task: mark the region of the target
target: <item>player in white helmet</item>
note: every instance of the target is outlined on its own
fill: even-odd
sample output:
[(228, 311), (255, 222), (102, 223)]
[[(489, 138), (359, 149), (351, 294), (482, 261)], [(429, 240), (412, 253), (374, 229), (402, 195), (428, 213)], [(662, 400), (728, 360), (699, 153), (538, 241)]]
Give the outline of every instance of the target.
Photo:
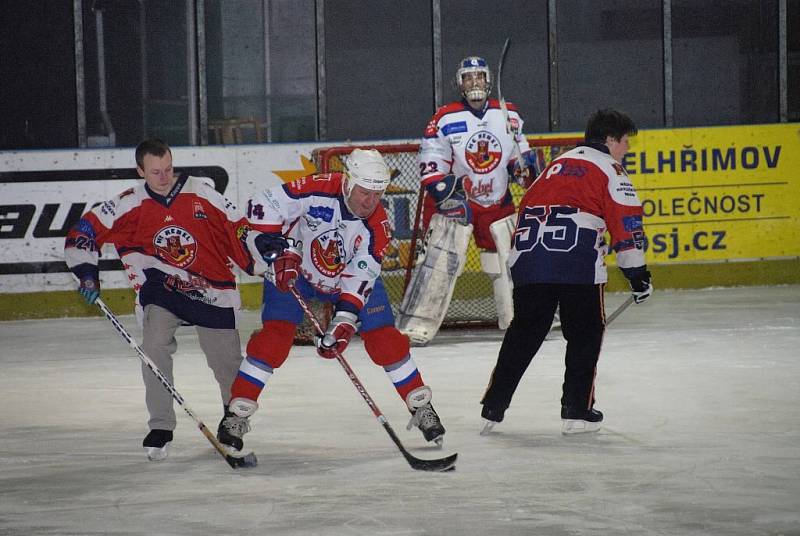
[[(422, 259), (407, 290), (398, 315), (398, 327), (418, 344), (426, 344), (436, 334), (450, 302), (455, 279), (463, 269), (470, 233), (480, 251), (481, 269), (491, 278), (500, 329), (506, 329), (513, 315), (510, 282), (505, 262), (510, 246), (510, 231), (513, 227), (515, 209), (509, 187), (511, 178), (524, 184), (529, 176), (536, 176), (536, 162), (522, 133), (523, 122), (515, 106), (507, 101), (508, 123), (498, 100), (489, 97), (492, 86), (492, 76), (486, 60), (478, 56), (467, 56), (459, 64), (454, 81), (462, 99), (439, 108), (426, 127), (418, 156), (422, 184), (426, 190), (423, 226), (428, 229), (425, 251), (431, 251), (431, 245), (439, 248), (439, 260)], [(444, 272), (448, 273), (444, 294), (429, 287)], [(458, 257), (459, 264), (447, 260)]]
[(377, 207), (384, 192), (390, 183), (391, 175), (385, 162), (379, 152), (375, 150), (369, 150), (355, 149), (347, 160), (342, 189), (346, 206), (353, 213), (361, 218), (368, 218)]
[(380, 199), (391, 181), (391, 173), (379, 152), (373, 150), (354, 149), (347, 160), (345, 172), (312, 175), (259, 193), (248, 203), (248, 218), (252, 227), (263, 232), (262, 250), (275, 249), (274, 281), (265, 280), (262, 314), (263, 327), (251, 337), (231, 393), (231, 410), (242, 417), (250, 416), (256, 409), (259, 396), (273, 374), (285, 361), (293, 344), (296, 326), (302, 322), (304, 312), (288, 288), (293, 285), (307, 301), (317, 300), (334, 304), (334, 315), (324, 335), (316, 340), (318, 354), (326, 359), (335, 358), (335, 352), (344, 352), (352, 336), (358, 330), (370, 359), (383, 368), (412, 415), (409, 427), (418, 426), (426, 440), (441, 444), (445, 430), (431, 404), (432, 390), (425, 383), (410, 353), (409, 340), (394, 327), (394, 316), (380, 275), (382, 259), (390, 240), (390, 226)]

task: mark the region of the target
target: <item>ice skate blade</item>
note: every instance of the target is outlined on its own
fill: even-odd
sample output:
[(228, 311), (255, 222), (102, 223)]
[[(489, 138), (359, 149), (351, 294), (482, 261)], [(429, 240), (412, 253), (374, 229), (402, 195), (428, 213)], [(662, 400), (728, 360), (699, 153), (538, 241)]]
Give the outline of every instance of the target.
[(155, 462), (164, 460), (168, 455), (168, 450), (169, 442), (160, 448), (158, 447), (144, 447), (148, 460)]
[(497, 423), (496, 422), (484, 419), (484, 423), (479, 433), (482, 436), (486, 436), (490, 434)]
[(602, 422), (592, 422), (576, 419), (562, 419), (562, 435), (570, 435), (584, 433), (593, 433), (599, 431), (602, 426)]

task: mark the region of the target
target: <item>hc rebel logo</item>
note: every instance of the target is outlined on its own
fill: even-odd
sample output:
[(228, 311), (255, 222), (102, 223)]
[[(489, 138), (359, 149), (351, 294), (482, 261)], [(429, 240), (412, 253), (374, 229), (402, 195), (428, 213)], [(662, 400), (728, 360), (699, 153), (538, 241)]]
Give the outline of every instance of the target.
[(490, 131), (480, 131), (475, 134), (467, 141), (465, 149), (465, 156), (467, 164), (475, 173), (482, 174), (489, 173), (499, 166), (502, 156), (502, 148), (499, 140)]
[(344, 262), (342, 253), (344, 249), (344, 245), (341, 238), (335, 230), (329, 230), (314, 238), (311, 244), (310, 250), (312, 263), (319, 272), (327, 277), (335, 277), (344, 270)]
[(177, 226), (168, 226), (160, 230), (155, 236), (153, 242), (157, 256), (170, 264), (179, 268), (184, 269), (192, 264), (196, 258), (197, 246), (195, 239), (189, 232), (182, 228)]

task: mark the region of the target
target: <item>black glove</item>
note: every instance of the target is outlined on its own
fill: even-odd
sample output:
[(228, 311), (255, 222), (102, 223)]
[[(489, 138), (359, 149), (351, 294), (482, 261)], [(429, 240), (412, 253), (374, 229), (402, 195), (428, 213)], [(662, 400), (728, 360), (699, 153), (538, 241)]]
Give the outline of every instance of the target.
[(286, 238), (277, 233), (261, 233), (254, 239), (255, 245), (265, 262), (269, 264), (273, 262), (283, 253), (284, 249), (288, 248), (290, 245)]
[(632, 291), (633, 299), (636, 304), (639, 304), (647, 300), (651, 295), (653, 291), (653, 286), (651, 283), (651, 273), (645, 269), (643, 271), (639, 272), (628, 280)]

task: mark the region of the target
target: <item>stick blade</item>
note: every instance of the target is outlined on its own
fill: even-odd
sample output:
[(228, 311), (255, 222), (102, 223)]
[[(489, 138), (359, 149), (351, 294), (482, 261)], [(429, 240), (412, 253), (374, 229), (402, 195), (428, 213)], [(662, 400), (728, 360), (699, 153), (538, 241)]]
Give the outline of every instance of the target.
[(434, 472), (443, 472), (455, 470), (455, 465), (458, 454), (456, 453), (444, 458), (428, 460), (419, 459), (407, 454), (406, 458), (412, 468), (416, 470)]
[(258, 462), (256, 456), (252, 451), (243, 455), (235, 455), (229, 454), (225, 455), (225, 459), (232, 469), (245, 468), (252, 468), (257, 466)]

